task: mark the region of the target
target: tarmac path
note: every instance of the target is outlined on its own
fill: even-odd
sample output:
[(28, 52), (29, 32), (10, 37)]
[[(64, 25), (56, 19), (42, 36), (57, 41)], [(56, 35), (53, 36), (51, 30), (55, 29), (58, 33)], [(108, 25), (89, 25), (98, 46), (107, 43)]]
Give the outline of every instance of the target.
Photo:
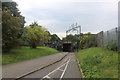
[[(17, 63), (4, 66), (3, 67), (3, 78), (19, 78), (19, 80), (25, 79), (26, 80), (26, 79), (30, 80), (28, 79), (43, 80), (49, 79), (51, 80), (55, 78), (56, 79), (60, 79), (58, 80), (64, 79), (68, 79), (66, 78), (71, 79), (71, 78), (73, 79), (75, 78), (79, 80), (82, 78), (81, 72), (79, 70), (77, 63), (76, 58), (74, 53), (62, 52), (64, 53), (60, 53), (56, 54), (43, 57), (39, 58), (26, 61)], [(34, 71), (35, 69), (39, 69), (35, 71)], [(24, 75), (27, 73), (28, 73), (30, 74)], [(30, 71), (31, 73), (29, 73)], [(52, 63), (54, 64), (51, 64)], [(49, 65), (50, 64), (52, 65)], [(47, 67), (44, 67), (45, 66)], [(43, 67), (45, 68), (42, 68)]]
[(76, 78), (80, 80), (81, 77), (82, 79), (82, 76), (77, 65), (76, 59), (74, 53), (68, 53), (68, 54), (64, 59), (59, 62), (45, 68), (29, 75), (24, 77), (25, 78), (43, 78), (40, 80), (44, 80), (45, 79), (46, 80), (46, 78), (51, 79), (51, 80), (55, 78), (57, 79), (68, 78), (68, 79), (72, 78)]
[(2, 66), (2, 78), (16, 78), (31, 71), (34, 71), (36, 69), (41, 68), (48, 65), (60, 60), (62, 58), (66, 55), (67, 55), (67, 52), (61, 52), (63, 53), (59, 53), (47, 56), (42, 57), (35, 59), (25, 61), (12, 64), (7, 64), (9, 65)]

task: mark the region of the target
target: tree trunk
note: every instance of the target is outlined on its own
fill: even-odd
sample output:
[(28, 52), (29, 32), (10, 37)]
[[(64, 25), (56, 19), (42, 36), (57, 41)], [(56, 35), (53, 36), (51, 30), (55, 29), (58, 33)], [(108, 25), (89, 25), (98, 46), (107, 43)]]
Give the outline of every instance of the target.
[(36, 48), (37, 46), (34, 42), (31, 46), (31, 48)]

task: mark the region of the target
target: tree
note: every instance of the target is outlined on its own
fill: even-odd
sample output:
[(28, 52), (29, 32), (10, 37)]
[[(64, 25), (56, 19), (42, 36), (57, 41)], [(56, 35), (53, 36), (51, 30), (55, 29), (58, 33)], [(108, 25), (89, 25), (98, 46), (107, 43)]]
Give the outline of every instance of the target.
[(20, 13), (17, 7), (17, 3), (15, 2), (2, 2), (2, 46), (3, 52), (9, 51), (11, 49), (17, 47), (15, 46), (19, 46), (20, 40), (22, 33), (22, 29), (24, 26), (25, 21), (24, 18)]
[(97, 46), (97, 42), (96, 39), (95, 34), (91, 34), (89, 31), (88, 33), (84, 34), (81, 33), (80, 42), (80, 46), (83, 50), (85, 48), (96, 47)]
[(70, 35), (66, 35), (68, 36), (62, 39), (64, 40), (73, 41), (78, 41), (80, 39), (76, 36), (71, 34)]
[(56, 34), (52, 34), (51, 37), (51, 41), (59, 41), (60, 39)]
[(51, 39), (50, 38), (48, 31), (44, 28), (40, 26), (34, 26), (32, 29), (29, 25), (29, 27), (25, 27), (24, 29), (23, 40), (27, 42), (31, 48), (36, 48), (39, 44), (40, 46), (40, 42), (45, 42)]
[(31, 25), (30, 23), (30, 27), (33, 28), (36, 26), (41, 26), (39, 25), (38, 24), (35, 20)]

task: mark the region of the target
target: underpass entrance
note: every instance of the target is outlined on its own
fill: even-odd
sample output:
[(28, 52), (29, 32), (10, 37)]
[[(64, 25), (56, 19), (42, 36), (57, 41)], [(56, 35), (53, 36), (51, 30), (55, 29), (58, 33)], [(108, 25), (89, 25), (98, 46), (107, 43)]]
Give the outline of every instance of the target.
[(72, 51), (72, 47), (70, 46), (73, 45), (69, 43), (65, 43), (64, 45), (63, 43), (63, 52), (71, 52)]
[(64, 42), (63, 43), (63, 52), (71, 52), (72, 50), (72, 42), (68, 41)]

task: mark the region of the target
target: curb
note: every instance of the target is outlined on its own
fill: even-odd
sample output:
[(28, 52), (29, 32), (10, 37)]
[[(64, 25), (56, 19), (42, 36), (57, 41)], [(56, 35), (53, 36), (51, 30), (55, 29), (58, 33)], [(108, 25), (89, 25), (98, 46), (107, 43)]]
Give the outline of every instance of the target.
[(21, 79), (21, 78), (33, 73), (45, 68), (58, 62), (59, 62), (68, 55), (68, 53), (64, 55), (61, 59), (56, 61), (52, 63), (42, 67), (37, 69), (35, 69), (29, 72), (24, 74), (17, 77), (15, 77), (17, 78), (13, 80), (17, 80)]
[(83, 76), (83, 71), (79, 64), (80, 63), (77, 57), (76, 58), (76, 53), (75, 56), (78, 68), (79, 68), (79, 70), (82, 74), (82, 78), (85, 78), (84, 74)]

